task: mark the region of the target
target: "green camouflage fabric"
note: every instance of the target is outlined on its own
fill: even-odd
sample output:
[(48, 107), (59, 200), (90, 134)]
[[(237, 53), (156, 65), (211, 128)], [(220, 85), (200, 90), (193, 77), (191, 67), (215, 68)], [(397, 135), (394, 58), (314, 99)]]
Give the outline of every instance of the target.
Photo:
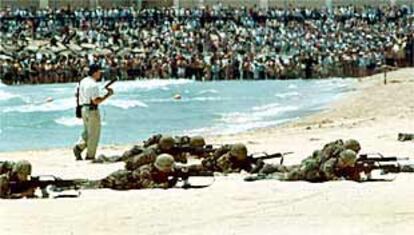
[(246, 159), (247, 157), (247, 148), (244, 144), (238, 143), (233, 145), (232, 145), (229, 154), (230, 152), (230, 155), (238, 160), (238, 161), (242, 161)]
[(201, 136), (195, 136), (190, 138), (189, 146), (198, 148), (203, 147), (204, 147), (206, 143), (203, 137)]
[[(321, 150), (316, 150), (311, 155), (306, 158), (298, 165), (283, 167), (279, 167), (276, 165), (269, 165), (263, 168), (268, 168), (257, 175), (275, 174), (277, 179), (291, 181), (295, 181), (300, 180), (312, 182), (321, 182), (342, 179), (356, 179), (355, 175), (351, 175), (351, 172), (342, 169), (351, 165), (351, 160), (354, 159), (349, 157), (351, 152), (352, 152), (356, 160), (356, 155), (355, 150), (360, 150), (360, 146), (358, 142), (352, 139), (345, 141), (339, 139), (335, 141), (325, 144)], [(261, 177), (262, 178), (272, 178), (271, 176)]]
[(353, 150), (355, 153), (359, 153), (360, 149), (361, 151), (361, 146), (359, 142), (357, 140), (353, 139), (350, 139), (346, 141), (345, 140), (344, 147), (347, 149)]
[(128, 159), (126, 162), (125, 167), (126, 170), (133, 170), (137, 169), (142, 166), (148, 164), (154, 163), (156, 159), (157, 155), (157, 153), (156, 149), (147, 148), (145, 151), (140, 154)]
[(7, 174), (11, 172), (12, 172), (13, 169), (15, 164), (14, 162), (6, 161), (2, 162), (0, 162), (0, 175), (3, 174)]
[(30, 163), (31, 162), (29, 162), (25, 160), (20, 160), (22, 161), (14, 162), (9, 161), (1, 162), (0, 163), (0, 198), (11, 198), (14, 196), (10, 190), (9, 186), (9, 182), (12, 181), (20, 182), (23, 180), (25, 180), (30, 176), (32, 167)]
[(109, 188), (119, 190), (141, 189), (160, 188), (167, 188), (171, 186), (170, 184), (169, 177), (172, 173), (166, 173), (162, 172), (155, 168), (154, 164), (147, 164), (133, 171), (125, 170), (119, 170), (111, 174), (107, 177), (101, 180), (100, 185), (101, 188)]
[(158, 155), (155, 161), (154, 165), (159, 171), (166, 172), (171, 172), (173, 169), (175, 165), (175, 162), (173, 157), (169, 154), (162, 154)]
[(132, 148), (121, 155), (110, 156), (100, 155), (92, 163), (111, 163), (123, 161), (128, 165), (127, 170), (132, 170), (137, 168), (145, 164), (152, 163), (156, 160), (153, 154), (158, 155), (165, 153), (167, 153), (173, 156), (176, 162), (187, 163), (187, 158), (188, 154), (184, 152), (176, 150), (180, 148), (173, 148), (174, 146), (187, 145), (189, 144), (190, 138), (186, 136), (180, 136), (173, 138), (169, 136), (155, 135), (144, 141), (144, 144), (142, 146), (136, 145)]
[(11, 194), (9, 187), (9, 176), (6, 174), (1, 174), (0, 177), (0, 198), (9, 198)]

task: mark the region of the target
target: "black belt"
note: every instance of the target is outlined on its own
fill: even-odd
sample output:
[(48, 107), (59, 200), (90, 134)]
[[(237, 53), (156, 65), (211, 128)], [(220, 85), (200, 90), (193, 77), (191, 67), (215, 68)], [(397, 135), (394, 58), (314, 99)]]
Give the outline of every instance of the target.
[(98, 110), (98, 105), (90, 104), (84, 104), (80, 106), (84, 107), (88, 107), (90, 111), (91, 110)]

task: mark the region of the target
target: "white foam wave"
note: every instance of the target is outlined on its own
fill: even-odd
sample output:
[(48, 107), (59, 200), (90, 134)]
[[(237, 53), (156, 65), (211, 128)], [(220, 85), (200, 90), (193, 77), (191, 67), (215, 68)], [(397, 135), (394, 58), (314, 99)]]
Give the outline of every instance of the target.
[(177, 100), (172, 99), (174, 98), (160, 98), (158, 99), (149, 99), (145, 101), (148, 103), (165, 103), (177, 101)]
[(257, 121), (258, 121), (262, 118), (256, 116), (250, 115), (246, 113), (234, 112), (235, 113), (224, 114), (220, 120), (222, 122), (230, 124), (239, 124)]
[(42, 104), (31, 104), (21, 105), (13, 107), (8, 107), (3, 110), (4, 113), (11, 112), (29, 113), (32, 112), (46, 112), (63, 111), (71, 109), (72, 109), (76, 106), (75, 98), (67, 98), (63, 99), (59, 99), (52, 102), (46, 102)]
[(82, 126), (83, 124), (82, 119), (81, 119), (74, 117), (61, 117), (59, 118), (54, 120), (55, 122), (55, 123), (66, 126), (70, 127), (75, 126)]
[(231, 125), (228, 125), (218, 124), (211, 127), (207, 127), (194, 129), (185, 131), (184, 133), (190, 135), (203, 135), (208, 134), (212, 135), (217, 134), (233, 134), (242, 132), (247, 131), (252, 129), (261, 128), (278, 125), (289, 121), (294, 120), (295, 119), (279, 119), (281, 120), (271, 121), (259, 121), (244, 123), (243, 124), (239, 123), (235, 123)]
[(270, 104), (258, 106), (253, 107), (252, 110), (255, 111), (261, 111), (266, 110), (277, 107), (280, 107), (280, 103), (270, 103)]
[(288, 92), (279, 94), (275, 94), (275, 97), (281, 98), (285, 98), (290, 97), (300, 96), (300, 94), (298, 92), (294, 91), (292, 92)]
[(142, 80), (130, 81), (118, 82), (113, 85), (114, 90), (121, 92), (122, 92), (139, 89), (147, 90), (160, 89), (170, 89), (165, 87), (167, 87), (171, 85), (180, 85), (184, 84), (193, 83), (193, 81), (184, 79), (170, 80), (153, 79), (151, 80)]
[(204, 90), (199, 92), (198, 94), (217, 94), (220, 92), (214, 89), (207, 89), (209, 90)]
[[(83, 124), (83, 120), (75, 117), (66, 117), (64, 116), (54, 120), (54, 122), (60, 125), (66, 126), (69, 127), (78, 126), (82, 126)], [(106, 122), (102, 122), (101, 125), (105, 126), (106, 124)]]
[(148, 105), (141, 101), (137, 100), (118, 100), (114, 99), (116, 100), (110, 100), (105, 104), (108, 105), (109, 105), (124, 109), (128, 109), (138, 107), (147, 108), (148, 106)]
[(194, 97), (196, 98), (191, 98), (187, 101), (220, 101), (224, 99), (220, 97)]
[(18, 97), (20, 96), (12, 93), (11, 93), (3, 91), (0, 90), (0, 101), (3, 100), (7, 100)]
[(51, 92), (60, 93), (65, 93), (69, 91), (71, 91), (74, 89), (70, 88), (63, 87), (61, 88), (53, 88), (50, 90)]
[(294, 84), (291, 84), (287, 87), (290, 89), (297, 89), (298, 87), (298, 86)]
[(150, 99), (146, 100), (146, 102), (153, 103), (161, 103), (180, 102), (184, 102), (184, 103), (188, 102), (192, 102), (196, 101), (198, 102), (211, 101), (221, 101), (225, 99), (221, 97), (200, 97), (188, 98), (184, 96), (182, 99), (174, 99), (173, 97), (169, 98)]
[(293, 106), (281, 106), (276, 103), (272, 104), (267, 105), (254, 107), (251, 112), (237, 112), (225, 114), (222, 114), (220, 121), (227, 124), (247, 124), (251, 122), (256, 122), (263, 121), (263, 118), (274, 117), (284, 112), (294, 111), (299, 109), (299, 107)]

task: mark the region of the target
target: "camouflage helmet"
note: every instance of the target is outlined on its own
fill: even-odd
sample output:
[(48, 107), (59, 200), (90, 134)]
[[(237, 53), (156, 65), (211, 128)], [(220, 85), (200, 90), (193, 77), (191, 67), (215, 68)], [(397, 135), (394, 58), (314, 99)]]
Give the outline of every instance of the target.
[(159, 146), (161, 150), (167, 151), (171, 149), (175, 145), (175, 141), (173, 137), (169, 136), (162, 136), (159, 142)]
[(32, 167), (30, 163), (26, 160), (21, 160), (16, 163), (13, 168), (13, 172), (15, 172), (17, 174), (29, 176), (31, 173)]
[(340, 154), (338, 161), (338, 167), (350, 167), (354, 166), (357, 158), (357, 156), (356, 152), (350, 149), (343, 150)]
[(353, 150), (356, 154), (357, 153), (359, 152), (361, 148), (360, 144), (357, 140), (353, 139), (351, 139), (347, 140), (344, 144), (344, 147), (347, 149)]
[(195, 136), (190, 138), (190, 143), (189, 143), (191, 147), (202, 147), (206, 144), (204, 138), (201, 136)]
[(230, 151), (230, 155), (240, 161), (245, 160), (247, 157), (247, 148), (244, 144), (238, 143), (233, 145), (232, 144)]
[(171, 171), (174, 166), (175, 161), (174, 160), (173, 156), (172, 156), (169, 154), (160, 154), (156, 159), (154, 165), (158, 170), (163, 172), (167, 172)]
[(308, 158), (302, 161), (300, 169), (304, 172), (312, 171), (316, 169), (319, 169), (319, 163), (317, 159), (312, 158)]

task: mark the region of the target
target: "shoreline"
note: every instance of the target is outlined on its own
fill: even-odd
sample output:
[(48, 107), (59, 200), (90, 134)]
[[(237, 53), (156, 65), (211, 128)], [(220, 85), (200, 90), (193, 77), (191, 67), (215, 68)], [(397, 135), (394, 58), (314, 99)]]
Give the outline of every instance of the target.
[[(107, 235), (116, 233), (129, 234), (178, 234), (182, 235), (203, 234), (236, 234), (240, 235), (263, 234), (274, 234), (276, 229), (279, 234), (294, 235), (308, 233), (322, 235), (357, 235), (368, 234), (385, 235), (395, 233), (402, 235), (411, 235), (414, 231), (414, 192), (412, 188), (414, 174), (400, 174), (381, 176), (391, 178), (393, 182), (375, 182), (359, 183), (348, 181), (336, 181), (323, 183), (283, 182), (268, 180), (248, 183), (243, 181), (245, 173), (216, 177), (213, 185), (207, 188), (195, 190), (168, 189), (118, 191), (112, 190), (83, 190), (81, 196), (75, 199), (37, 200), (0, 200), (0, 223), (2, 234), (98, 234)], [(285, 158), (285, 165), (295, 164), (326, 143), (341, 138), (354, 138), (361, 142), (362, 153), (380, 152), (387, 156), (413, 157), (413, 142), (397, 142), (397, 132), (414, 133), (414, 98), (412, 94), (414, 87), (414, 67), (389, 73), (389, 82), (385, 87), (378, 75), (363, 79), (349, 95), (333, 103), (328, 110), (283, 126), (251, 131), (233, 135), (209, 136), (206, 143), (246, 143), (250, 152), (295, 152)], [(99, 179), (123, 167), (123, 163), (107, 164), (91, 164), (85, 161), (75, 161), (71, 149), (6, 153), (0, 153), (0, 160), (15, 160), (26, 159), (33, 163), (33, 175), (54, 175), (67, 179), (80, 178)], [(99, 150), (108, 154), (119, 153), (127, 146), (109, 146)]]

